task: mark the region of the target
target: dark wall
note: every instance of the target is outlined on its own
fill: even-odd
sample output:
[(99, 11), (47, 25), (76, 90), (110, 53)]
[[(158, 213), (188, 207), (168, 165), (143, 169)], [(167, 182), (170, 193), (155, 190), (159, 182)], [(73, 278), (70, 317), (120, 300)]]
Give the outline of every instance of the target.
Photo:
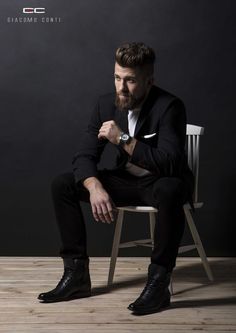
[[(205, 203), (204, 207), (194, 215), (208, 255), (219, 256), (236, 255), (234, 243), (235, 233), (235, 136), (236, 109), (235, 104), (235, 1), (178, 0), (70, 0), (44, 1), (2, 0), (0, 4), (0, 106), (1, 113), (0, 132), (1, 169), (0, 174), (1, 217), (0, 255), (57, 255), (60, 242), (50, 196), (50, 184), (53, 177), (60, 173), (71, 170), (71, 160), (81, 138), (81, 131), (86, 126), (91, 110), (98, 95), (113, 90), (114, 51), (119, 44), (125, 41), (142, 41), (153, 47), (157, 53), (156, 81), (158, 85), (182, 98), (187, 108), (188, 122), (204, 126), (206, 131), (201, 146), (200, 197)], [(92, 219), (89, 206), (85, 204), (84, 208), (89, 236), (89, 254), (95, 256), (109, 255), (114, 226), (95, 223)], [(22, 7), (46, 7), (46, 14), (33, 16), (60, 17), (62, 23), (8, 23), (7, 18), (23, 17)], [(147, 229), (144, 217), (137, 218), (128, 215), (125, 234), (131, 238)], [(127, 251), (122, 254), (135, 255), (147, 255), (147, 251)]]

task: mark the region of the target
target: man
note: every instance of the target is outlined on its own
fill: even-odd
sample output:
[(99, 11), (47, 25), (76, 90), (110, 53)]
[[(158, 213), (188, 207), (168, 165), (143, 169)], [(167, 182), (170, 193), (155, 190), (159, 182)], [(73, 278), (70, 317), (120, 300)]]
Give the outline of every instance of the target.
[[(62, 244), (60, 254), (64, 262), (64, 273), (56, 288), (48, 292), (40, 294), (38, 298), (44, 302), (52, 302), (68, 300), (74, 298), (87, 297), (91, 295), (91, 285), (89, 273), (89, 261), (86, 248), (86, 229), (79, 201), (90, 201), (93, 215), (95, 220), (107, 223), (114, 221), (114, 212), (115, 206), (124, 205), (146, 205), (158, 208), (158, 214), (156, 228), (154, 235), (154, 248), (151, 255), (151, 262), (148, 269), (148, 276), (146, 284), (140, 296), (127, 307), (136, 314), (145, 314), (155, 312), (166, 307), (170, 304), (170, 294), (168, 289), (171, 273), (174, 268), (179, 245), (184, 229), (184, 219), (183, 204), (191, 198), (193, 187), (193, 176), (187, 165), (185, 153), (186, 116), (183, 103), (175, 96), (153, 85), (153, 78), (155, 54), (151, 48), (141, 43), (131, 43), (123, 45), (117, 49), (114, 74), (116, 94), (108, 94), (100, 98), (92, 115), (86, 135), (84, 135), (81, 146), (73, 161), (73, 173), (64, 174), (56, 178), (52, 185), (52, 192), (58, 226), (61, 234)], [(117, 148), (118, 154), (116, 169), (101, 171), (96, 169), (105, 145), (109, 142)]]

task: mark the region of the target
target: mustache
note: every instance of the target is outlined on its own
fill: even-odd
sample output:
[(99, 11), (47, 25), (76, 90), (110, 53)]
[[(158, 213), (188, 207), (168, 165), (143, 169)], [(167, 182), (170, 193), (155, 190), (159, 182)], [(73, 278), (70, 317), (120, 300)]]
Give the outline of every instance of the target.
[(132, 94), (128, 93), (123, 93), (121, 92), (116, 94), (119, 96), (132, 97)]

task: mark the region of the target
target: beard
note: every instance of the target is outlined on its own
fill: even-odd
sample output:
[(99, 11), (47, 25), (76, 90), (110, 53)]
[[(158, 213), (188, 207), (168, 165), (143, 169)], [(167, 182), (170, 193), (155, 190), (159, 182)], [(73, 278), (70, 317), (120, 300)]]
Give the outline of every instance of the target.
[[(132, 94), (128, 93), (129, 94), (122, 94), (116, 93), (115, 104), (117, 108), (121, 111), (125, 111), (132, 110), (139, 107), (146, 97), (146, 94), (144, 94), (140, 97), (139, 98), (135, 98)], [(124, 96), (122, 99), (120, 96), (120, 95)]]

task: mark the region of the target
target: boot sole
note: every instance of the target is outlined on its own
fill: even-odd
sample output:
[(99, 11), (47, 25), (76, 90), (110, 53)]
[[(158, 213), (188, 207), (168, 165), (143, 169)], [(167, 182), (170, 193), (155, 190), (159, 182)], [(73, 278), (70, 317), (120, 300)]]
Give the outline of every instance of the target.
[(69, 301), (75, 299), (90, 297), (91, 295), (91, 291), (87, 291), (85, 292), (76, 292), (71, 295), (66, 297), (56, 298), (49, 300), (38, 299), (42, 302), (40, 303), (51, 303), (65, 301)]
[(145, 308), (147, 309), (134, 310), (136, 309), (132, 310), (131, 309), (133, 315), (144, 315), (160, 312), (165, 309), (169, 307), (170, 307), (170, 299), (165, 300), (162, 304), (161, 302), (161, 305), (155, 307)]

